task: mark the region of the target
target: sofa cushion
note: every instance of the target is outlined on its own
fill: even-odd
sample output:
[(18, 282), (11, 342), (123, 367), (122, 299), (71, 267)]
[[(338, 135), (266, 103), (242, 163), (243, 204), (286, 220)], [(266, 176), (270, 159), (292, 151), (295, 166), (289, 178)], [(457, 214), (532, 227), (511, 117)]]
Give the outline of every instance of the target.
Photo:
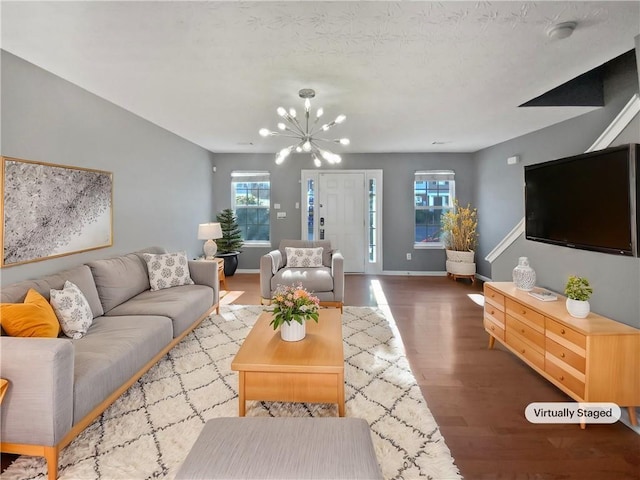
[(286, 247), (287, 262), (287, 266), (293, 268), (310, 268), (321, 267), (323, 264), (323, 247), (307, 248)]
[(34, 289), (29, 289), (23, 303), (4, 303), (0, 304), (0, 323), (8, 335), (18, 337), (43, 337), (54, 338), (58, 336), (60, 329), (60, 325), (53, 309), (47, 300)]
[(144, 253), (142, 255), (146, 262), (151, 290), (155, 291), (172, 287), (195, 284), (190, 276), (187, 256), (185, 251), (172, 253), (162, 254), (156, 254)]
[(87, 264), (91, 269), (104, 312), (107, 312), (138, 294), (150, 288), (149, 280), (146, 267), (138, 255), (132, 254), (89, 262)]
[(64, 334), (69, 337), (75, 339), (79, 339), (86, 333), (92, 322), (93, 316), (88, 302), (78, 287), (71, 282), (66, 281), (62, 290), (51, 289), (50, 294), (50, 301)]
[(177, 337), (189, 327), (198, 318), (211, 308), (214, 304), (214, 291), (211, 287), (200, 285), (192, 285), (188, 286), (181, 286), (155, 291), (147, 291), (140, 294), (108, 312), (106, 316), (125, 315), (133, 316), (140, 315), (159, 315), (169, 317), (173, 323), (173, 337)]
[(85, 336), (73, 342), (75, 350), (74, 369), (74, 410), (73, 414), (74, 424), (86, 415), (109, 395), (122, 385), (137, 372), (168, 344), (172, 338), (171, 319), (159, 316), (137, 316), (133, 317), (102, 317), (96, 318)]
[(91, 269), (86, 265), (82, 265), (71, 269), (63, 271), (34, 280), (28, 280), (4, 287), (0, 291), (0, 302), (18, 303), (23, 301), (29, 289), (33, 288), (45, 298), (49, 301), (51, 289), (62, 289), (67, 280), (77, 285), (89, 303), (94, 317), (100, 316), (104, 313)]
[(292, 286), (300, 283), (309, 291), (313, 293), (333, 291), (333, 278), (331, 274), (331, 269), (327, 267), (319, 267), (310, 269), (304, 268), (284, 268), (278, 271), (271, 279), (271, 290), (274, 291), (280, 285)]

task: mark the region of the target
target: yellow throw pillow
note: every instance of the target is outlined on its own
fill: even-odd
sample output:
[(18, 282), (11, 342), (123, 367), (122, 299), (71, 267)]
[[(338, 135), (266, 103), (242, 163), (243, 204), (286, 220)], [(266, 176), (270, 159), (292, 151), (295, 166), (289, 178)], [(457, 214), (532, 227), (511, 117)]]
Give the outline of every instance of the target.
[(53, 338), (57, 337), (60, 331), (60, 325), (52, 307), (46, 299), (34, 289), (29, 289), (24, 301), (24, 303), (17, 304), (5, 303), (0, 304), (0, 322), (3, 328), (8, 335), (16, 337), (49, 337)]

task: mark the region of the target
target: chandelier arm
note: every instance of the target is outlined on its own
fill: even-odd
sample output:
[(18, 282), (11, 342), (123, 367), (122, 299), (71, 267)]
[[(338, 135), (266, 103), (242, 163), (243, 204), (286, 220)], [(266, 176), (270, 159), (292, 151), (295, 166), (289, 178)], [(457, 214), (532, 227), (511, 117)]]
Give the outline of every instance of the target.
[(299, 123), (296, 118), (288, 116), (289, 117), (285, 118), (290, 124), (293, 128), (294, 129), (288, 129), (292, 132), (298, 135), (299, 136), (303, 137), (307, 134), (302, 129)]
[(300, 139), (300, 135), (297, 135), (296, 132), (291, 132), (295, 134), (292, 135), (279, 133), (280, 132), (274, 132), (274, 136), (284, 137), (289, 138)]

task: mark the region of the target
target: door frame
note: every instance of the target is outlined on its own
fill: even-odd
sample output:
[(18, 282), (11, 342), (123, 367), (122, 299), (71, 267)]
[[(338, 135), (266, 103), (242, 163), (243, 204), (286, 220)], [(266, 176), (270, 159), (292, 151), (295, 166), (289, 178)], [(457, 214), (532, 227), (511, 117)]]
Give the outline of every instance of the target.
[[(363, 215), (364, 221), (363, 225), (365, 242), (364, 249), (365, 255), (364, 274), (381, 274), (383, 263), (383, 237), (382, 233), (383, 225), (383, 169), (344, 170), (340, 169), (322, 170), (303, 170), (301, 172), (301, 239), (308, 240), (308, 218), (309, 206), (307, 202), (309, 181), (313, 181), (314, 191), (314, 199), (316, 199), (319, 186), (319, 174), (336, 174), (357, 173), (364, 174), (365, 182), (363, 205), (364, 209)], [(370, 182), (374, 182), (375, 188), (375, 219), (374, 231), (375, 243), (372, 257), (369, 253), (369, 234), (372, 227), (370, 220), (369, 199), (369, 190)], [(317, 210), (313, 204), (313, 239), (319, 238), (319, 230)]]

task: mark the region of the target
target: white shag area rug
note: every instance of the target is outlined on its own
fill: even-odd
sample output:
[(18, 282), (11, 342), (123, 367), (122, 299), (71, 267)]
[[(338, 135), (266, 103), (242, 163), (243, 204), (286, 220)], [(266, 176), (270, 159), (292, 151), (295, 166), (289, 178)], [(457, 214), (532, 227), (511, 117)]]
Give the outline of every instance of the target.
[[(132, 479), (173, 478), (207, 420), (217, 417), (238, 415), (237, 373), (230, 370), (231, 360), (264, 307), (230, 305), (221, 307), (221, 314), (209, 317), (148, 372), (66, 448), (60, 454), (59, 479)], [(365, 418), (369, 422), (377, 458), (386, 479), (461, 479), (459, 472), (411, 371), (395, 326), (388, 321), (381, 310), (368, 307), (345, 307), (343, 318), (345, 369), (346, 416)], [(247, 416), (337, 416), (337, 405), (266, 402), (247, 402)], [(7, 480), (46, 479), (45, 461), (41, 458), (21, 456), (1, 476)]]

